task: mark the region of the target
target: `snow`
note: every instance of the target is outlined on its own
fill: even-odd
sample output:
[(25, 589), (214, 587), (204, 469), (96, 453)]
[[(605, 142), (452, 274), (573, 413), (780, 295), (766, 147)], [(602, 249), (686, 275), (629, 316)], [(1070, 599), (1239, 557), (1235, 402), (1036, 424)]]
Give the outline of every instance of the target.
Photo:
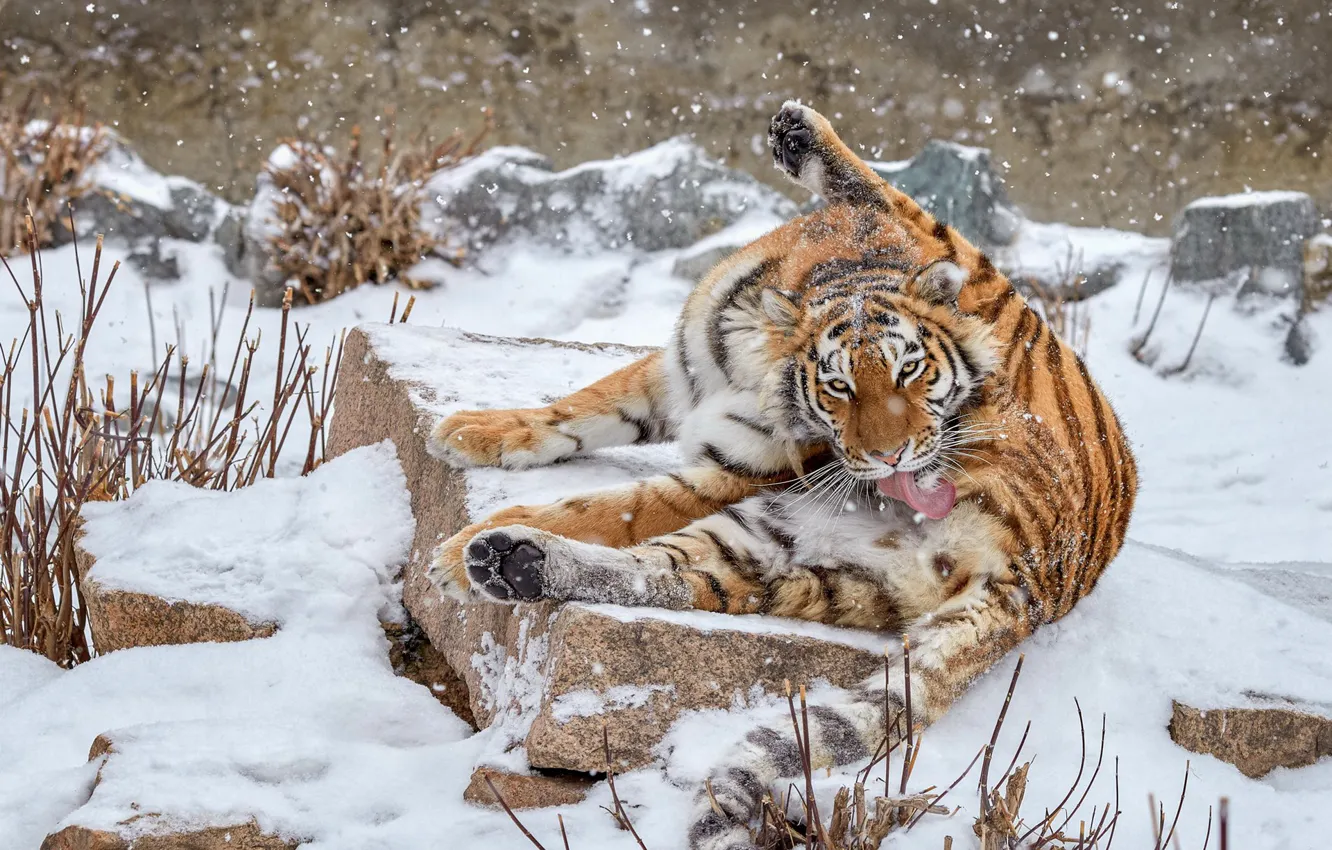
[(763, 615), (725, 615), (700, 611), (679, 611), (645, 608), (635, 608), (606, 604), (594, 604), (583, 606), (595, 612), (626, 623), (646, 619), (659, 620), (681, 625), (700, 632), (729, 631), (751, 634), (803, 636), (862, 649), (874, 653), (882, 652), (893, 639), (865, 630), (831, 627), (816, 623), (797, 621)]
[(102, 587), (225, 607), (245, 615), (252, 623), (273, 623), (283, 627), (324, 617), (350, 602), (380, 594), (380, 611), (393, 606), (392, 582), (411, 540), (413, 522), (405, 482), (391, 442), (355, 450), (305, 477), (263, 480), (234, 493), (198, 489), (181, 482), (155, 481), (142, 486), (125, 502), (92, 503), (85, 508), (83, 548), (96, 559), (88, 577)]
[(472, 666), (481, 676), (481, 704), (495, 714), (484, 734), (487, 742), (478, 763), (524, 772), (527, 768), (526, 754), (521, 747), (539, 710), (546, 690), (542, 675), (549, 647), (549, 636), (545, 634), (529, 639), (529, 634), (534, 624), (534, 614), (528, 614), (520, 625), (516, 655), (510, 655), (507, 647), (497, 644), (489, 633), (483, 636), (482, 652), (473, 655)]
[[(304, 480), (276, 480), (227, 497), (153, 484), (128, 503), (91, 508), (87, 541), (100, 555), (93, 575), (107, 584), (226, 605), (282, 627), (264, 641), (122, 650), (65, 672), (31, 654), (0, 646), (0, 845), (29, 850), (66, 822), (112, 828), (133, 806), (199, 825), (248, 821), (322, 849), (423, 846), (446, 834), (455, 846), (527, 847), (502, 814), (460, 803), (475, 764), (522, 768), (523, 706), (541, 698), (539, 638), (515, 659), (493, 647), (473, 659), (494, 705), (506, 707), (495, 727), (474, 735), (423, 688), (391, 674), (379, 619), (396, 615), (394, 571), (404, 558), (411, 530), (400, 473), (387, 447), (373, 447), (329, 463)], [(1172, 698), (1206, 708), (1250, 704), (1262, 694), (1332, 714), (1332, 474), (1326, 423), (1332, 420), (1332, 374), (1325, 349), (1300, 368), (1280, 357), (1293, 303), (1221, 293), (1187, 369), (1179, 373), (1206, 302), (1207, 294), (1172, 287), (1137, 359), (1129, 351), (1151, 323), (1169, 260), (1167, 242), (1120, 232), (1024, 222), (1008, 266), (1052, 270), (1079, 254), (1087, 266), (1121, 262), (1121, 284), (1087, 302), (1089, 368), (1106, 390), (1135, 446), (1143, 482), (1127, 547), (1087, 601), (1024, 645), (1025, 668), (995, 757), (1005, 765), (1026, 721), (1031, 719), (1029, 800), (1049, 805), (1061, 798), (1078, 767), (1077, 697), (1093, 752), (1105, 714), (1107, 764), (1088, 800), (1112, 801), (1117, 757), (1123, 816), (1115, 846), (1151, 846), (1147, 794), (1172, 806), (1189, 762), (1189, 793), (1179, 822), (1183, 847), (1200, 847), (1209, 805), (1230, 797), (1233, 845), (1260, 850), (1314, 846), (1332, 830), (1332, 760), (1252, 781), (1214, 758), (1182, 752), (1165, 732)], [(481, 269), (424, 264), (419, 275), (439, 285), (417, 296), (408, 333), (369, 328), (409, 377), (449, 381), (455, 395), (423, 399), (431, 411), (542, 404), (618, 367), (635, 353), (535, 346), (479, 364), (466, 359), (460, 332), (653, 345), (664, 342), (691, 284), (670, 275), (675, 259), (704, 247), (647, 254), (627, 250), (578, 255), (519, 245), (490, 255)], [(622, 776), (617, 785), (652, 850), (679, 849), (695, 783), (759, 719), (783, 721), (785, 700), (755, 692), (727, 711), (695, 712), (680, 720), (659, 749), (661, 764)], [(473, 513), (641, 478), (679, 462), (671, 447), (627, 447), (540, 471), (470, 473)], [(247, 287), (228, 276), (216, 246), (170, 243), (187, 274), (177, 283), (150, 286), (158, 335), (180, 323), (191, 356), (206, 355), (209, 292), (233, 281), (222, 311), (221, 340), (239, 333)], [(987, 739), (1015, 658), (983, 677), (927, 735), (912, 786), (948, 785)], [(151, 366), (143, 280), (126, 267), (109, 295), (89, 354), (90, 374), (126, 375)], [(317, 348), (349, 325), (386, 319), (394, 287), (366, 287), (295, 314)], [(938, 848), (949, 833), (959, 848), (973, 848), (974, 774), (949, 799), (965, 809), (889, 839), (884, 848)], [(600, 784), (584, 803), (562, 809), (573, 847), (629, 846), (601, 807), (610, 797)], [(67, 247), (44, 253), (47, 304), (67, 317), (77, 315), (73, 249)], [(572, 718), (663, 696), (657, 691), (567, 693), (556, 709)], [(611, 617), (680, 617), (700, 628), (778, 629), (764, 619), (595, 607)], [(272, 385), (278, 312), (258, 309), (250, 331), (264, 334), (252, 385)], [(170, 186), (127, 165), (120, 191), (149, 201)], [(0, 298), (0, 340), (20, 335), (28, 317), (17, 297)], [(117, 745), (94, 792), (87, 747), (103, 732)], [(562, 846), (553, 811), (523, 817), (546, 847)], [(773, 223), (755, 219), (707, 240), (719, 246), (745, 240)], [(1332, 321), (1327, 310), (1305, 317), (1316, 337), (1332, 341)], [(817, 780), (822, 798), (854, 772), (854, 766)], [(824, 685), (810, 692), (815, 702), (836, 700), (840, 692)], [(145, 816), (135, 829), (165, 826)]]
[(90, 167), (86, 174), (89, 184), (102, 190), (164, 209), (172, 208), (171, 188), (178, 183), (190, 183), (180, 178), (163, 176), (151, 168), (114, 133), (108, 133), (108, 146), (103, 156)]
[(1186, 208), (1199, 208), (1210, 207), (1235, 208), (1267, 205), (1286, 202), (1299, 202), (1308, 198), (1307, 193), (1298, 191), (1270, 190), (1268, 191), (1252, 191), (1220, 196), (1200, 198), (1188, 204)]

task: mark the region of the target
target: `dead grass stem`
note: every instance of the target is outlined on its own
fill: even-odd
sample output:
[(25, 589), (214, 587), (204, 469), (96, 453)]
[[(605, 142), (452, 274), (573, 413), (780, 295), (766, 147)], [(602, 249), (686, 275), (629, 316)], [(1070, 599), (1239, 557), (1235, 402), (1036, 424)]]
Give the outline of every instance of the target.
[(84, 356), (120, 264), (105, 269), (100, 236), (86, 277), (75, 245), (80, 311), (73, 324), (47, 309), (37, 225), (31, 216), (25, 221), (28, 284), (21, 283), (20, 265), (0, 257), (4, 272), (26, 308), (29, 320), (23, 335), (0, 350), (0, 643), (33, 650), (66, 667), (88, 659), (95, 650), (88, 638), (86, 605), (79, 591), (73, 547), (83, 506), (89, 502), (121, 500), (152, 479), (178, 480), (205, 489), (232, 490), (277, 474), (293, 431), (309, 430), (299, 471), (306, 474), (323, 462), (343, 343), (341, 335), (317, 358), (305, 327), (290, 320), (291, 291), (282, 310), (273, 392), (261, 405), (252, 380), (260, 355), (260, 334), (251, 334), (253, 294), (225, 371), (219, 368), (221, 315), (215, 307), (208, 353), (201, 368), (175, 345), (165, 346), (151, 374), (130, 373), (127, 392), (109, 375), (101, 386), (90, 383)]

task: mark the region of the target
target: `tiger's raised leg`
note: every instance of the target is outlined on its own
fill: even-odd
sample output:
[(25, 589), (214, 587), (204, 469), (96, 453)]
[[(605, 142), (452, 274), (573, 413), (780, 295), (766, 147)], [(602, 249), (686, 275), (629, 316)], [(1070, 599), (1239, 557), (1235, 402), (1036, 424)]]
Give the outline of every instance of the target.
[(898, 225), (915, 232), (913, 241), (919, 244), (933, 244), (943, 251), (929, 255), (928, 260), (950, 260), (968, 273), (967, 286), (960, 299), (963, 311), (983, 314), (993, 321), (1014, 292), (1011, 286), (997, 271), (987, 256), (954, 229), (923, 210), (915, 200), (880, 177), (842, 141), (828, 120), (813, 108), (788, 100), (770, 122), (768, 141), (775, 164), (789, 179), (825, 199), (830, 205), (839, 204), (873, 207), (891, 216)]
[(768, 139), (775, 165), (793, 181), (830, 203), (862, 204), (885, 208), (910, 221), (926, 214), (913, 199), (888, 183), (875, 172), (842, 141), (828, 120), (813, 108), (788, 100), (770, 122)]
[(431, 450), (438, 456), (457, 466), (495, 466), (518, 469), (549, 464), (588, 450), (613, 446), (673, 440), (675, 425), (671, 418), (662, 352), (655, 352), (544, 408), (464, 411), (453, 414), (440, 422), (431, 434)]

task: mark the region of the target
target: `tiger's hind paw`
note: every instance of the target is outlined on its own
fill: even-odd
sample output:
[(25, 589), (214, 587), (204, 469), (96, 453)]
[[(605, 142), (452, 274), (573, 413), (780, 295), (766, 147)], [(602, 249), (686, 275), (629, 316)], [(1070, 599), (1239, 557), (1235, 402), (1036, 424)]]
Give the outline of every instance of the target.
[(536, 541), (521, 533), (526, 529), (512, 528), (484, 532), (475, 536), (465, 549), (466, 570), (473, 586), (499, 601), (528, 602), (544, 598), (546, 594), (545, 568), (547, 559), (546, 554)]

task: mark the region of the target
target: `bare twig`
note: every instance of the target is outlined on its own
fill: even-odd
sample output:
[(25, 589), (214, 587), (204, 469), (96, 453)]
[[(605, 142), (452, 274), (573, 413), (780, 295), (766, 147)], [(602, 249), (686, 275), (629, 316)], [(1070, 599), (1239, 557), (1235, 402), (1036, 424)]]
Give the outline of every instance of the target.
[(1210, 293), (1204, 310), (1185, 358), (1180, 365), (1164, 373), (1168, 375), (1180, 374), (1186, 371), (1196, 350), (1213, 303), (1217, 297), (1215, 293)]
[(485, 783), (502, 808), (512, 821), (527, 839), (539, 850), (545, 850), (544, 846), (536, 839), (512, 810), (487, 774), (482, 774)]
[(633, 824), (618, 794), (615, 782), (615, 775), (609, 742), (607, 725), (603, 722), (603, 743), (604, 753), (607, 769), (607, 779), (612, 798), (613, 808), (610, 812), (622, 829), (628, 830), (639, 846), (640, 850), (648, 850)]
[(1160, 297), (1148, 326), (1142, 335), (1133, 345), (1130, 350), (1130, 354), (1141, 361), (1141, 353), (1152, 335), (1173, 279), (1172, 275), (1168, 273), (1162, 288)]

